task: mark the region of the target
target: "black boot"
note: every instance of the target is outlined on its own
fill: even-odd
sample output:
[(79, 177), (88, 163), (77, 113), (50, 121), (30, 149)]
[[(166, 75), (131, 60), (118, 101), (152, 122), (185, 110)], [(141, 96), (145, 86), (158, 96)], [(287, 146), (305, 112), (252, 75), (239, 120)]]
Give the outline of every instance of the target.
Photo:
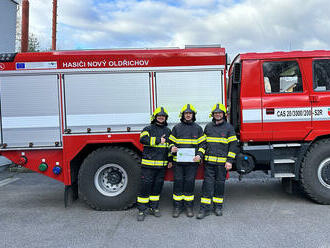
[(222, 216), (223, 214), (222, 210), (222, 206), (218, 206), (214, 207), (214, 212), (216, 216)]
[(155, 216), (156, 217), (161, 217), (161, 213), (159, 209), (157, 208), (154, 209), (152, 208), (149, 209), (150, 214)]
[(176, 206), (173, 210), (173, 215), (172, 213), (173, 218), (175, 218), (179, 217), (182, 212), (182, 209), (181, 209), (177, 207)]
[(137, 215), (137, 221), (144, 221), (146, 214), (144, 211), (139, 211)]
[(193, 217), (194, 216), (194, 212), (192, 207), (186, 207), (186, 213), (187, 217)]
[(202, 208), (201, 208), (197, 216), (197, 219), (202, 219), (209, 215), (210, 213), (210, 211), (206, 210)]

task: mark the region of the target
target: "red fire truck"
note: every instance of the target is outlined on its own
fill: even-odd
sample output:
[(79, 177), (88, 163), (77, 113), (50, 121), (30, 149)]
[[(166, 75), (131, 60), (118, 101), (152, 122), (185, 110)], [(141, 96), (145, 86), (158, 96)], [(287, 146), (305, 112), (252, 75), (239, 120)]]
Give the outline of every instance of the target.
[[(36, 53), (0, 54), (1, 134), (1, 154), (15, 163), (60, 181), (65, 185), (65, 203), (71, 198), (82, 197), (94, 210), (126, 209), (135, 203), (139, 178), (139, 165), (142, 146), (139, 142), (139, 134), (143, 127), (149, 124), (151, 114), (158, 105), (168, 108), (170, 128), (179, 121), (179, 109), (188, 102), (197, 107), (197, 121), (203, 126), (209, 121), (208, 114), (214, 103), (221, 102), (228, 105), (229, 119), (236, 129), (241, 145), (241, 152), (237, 157), (234, 169), (242, 175), (255, 170), (269, 171), (273, 177), (280, 177), (288, 187), (298, 181), (308, 196), (318, 203), (330, 204), (330, 129), (328, 124), (330, 120), (330, 52), (323, 51), (256, 54), (241, 54), (235, 58), (228, 71), (228, 84), (226, 78), (226, 66), (227, 58), (224, 47), (187, 47), (183, 49), (159, 49), (84, 51), (63, 51)], [(172, 171), (168, 170), (166, 180), (172, 180)], [(199, 167), (198, 179), (203, 178), (203, 169)]]

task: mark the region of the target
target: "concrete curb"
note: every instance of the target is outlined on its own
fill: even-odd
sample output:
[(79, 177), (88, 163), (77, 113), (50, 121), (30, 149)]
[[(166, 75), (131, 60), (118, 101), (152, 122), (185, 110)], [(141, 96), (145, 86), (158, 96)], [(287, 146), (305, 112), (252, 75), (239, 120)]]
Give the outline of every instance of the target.
[(0, 173), (8, 169), (11, 164), (1, 164), (0, 167)]
[(8, 169), (10, 173), (11, 172), (27, 173), (30, 173), (35, 172), (27, 168), (23, 167), (19, 165), (13, 164), (11, 164)]
[(8, 169), (9, 166), (13, 164), (13, 162), (2, 156), (0, 156), (0, 172), (2, 172)]

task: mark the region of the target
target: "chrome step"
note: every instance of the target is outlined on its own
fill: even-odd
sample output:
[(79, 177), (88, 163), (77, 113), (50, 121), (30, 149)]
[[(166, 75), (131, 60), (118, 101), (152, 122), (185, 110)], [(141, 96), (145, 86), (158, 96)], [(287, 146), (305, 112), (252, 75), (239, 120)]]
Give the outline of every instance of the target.
[(276, 178), (289, 178), (287, 177), (291, 178), (289, 177), (295, 177), (295, 174), (291, 173), (275, 173), (274, 176)]
[(288, 143), (286, 144), (275, 144), (271, 145), (275, 148), (292, 147), (299, 147), (302, 145), (298, 143)]
[(295, 160), (291, 159), (274, 159), (274, 164), (288, 164), (295, 163)]

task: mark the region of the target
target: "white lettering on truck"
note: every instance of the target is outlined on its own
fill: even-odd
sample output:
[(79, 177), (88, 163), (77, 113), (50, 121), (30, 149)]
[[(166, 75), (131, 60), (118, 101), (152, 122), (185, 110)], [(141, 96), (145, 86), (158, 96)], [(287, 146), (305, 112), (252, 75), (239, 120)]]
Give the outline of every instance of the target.
[(123, 59), (125, 60), (114, 60), (108, 61), (104, 60), (100, 61), (81, 61), (67, 62), (63, 62), (63, 68), (89, 68), (110, 67), (123, 67), (142, 66), (148, 66), (149, 64), (149, 60), (129, 60)]

